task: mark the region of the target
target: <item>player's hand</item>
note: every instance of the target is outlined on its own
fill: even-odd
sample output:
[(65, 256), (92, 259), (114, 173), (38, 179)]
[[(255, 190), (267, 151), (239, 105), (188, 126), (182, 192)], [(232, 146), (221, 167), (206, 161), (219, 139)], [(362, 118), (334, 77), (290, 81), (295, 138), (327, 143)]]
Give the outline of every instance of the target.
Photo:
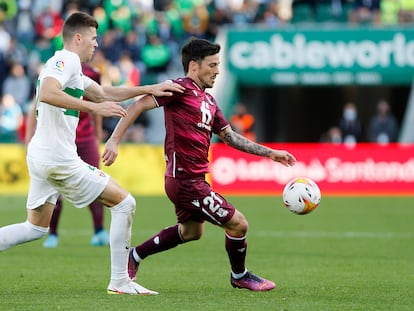
[(113, 164), (115, 161), (118, 155), (118, 145), (110, 139), (106, 142), (104, 151), (102, 155), (102, 160), (105, 166), (109, 166)]
[(286, 166), (293, 166), (296, 162), (296, 158), (290, 153), (284, 150), (273, 150), (269, 156), (269, 158)]
[(152, 85), (151, 88), (151, 94), (155, 96), (172, 96), (174, 92), (176, 92), (183, 93), (185, 89), (184, 87), (176, 83), (169, 81), (161, 83)]
[(119, 102), (103, 102), (99, 103), (95, 103), (92, 105), (93, 111), (91, 111), (95, 114), (105, 117), (125, 117), (127, 114), (126, 110), (121, 106)]

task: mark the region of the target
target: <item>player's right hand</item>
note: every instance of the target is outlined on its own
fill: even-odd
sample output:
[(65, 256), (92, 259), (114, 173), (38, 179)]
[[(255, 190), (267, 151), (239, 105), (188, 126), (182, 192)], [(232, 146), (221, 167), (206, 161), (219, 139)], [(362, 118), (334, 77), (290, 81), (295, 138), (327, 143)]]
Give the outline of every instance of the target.
[(105, 166), (109, 166), (113, 164), (115, 161), (118, 155), (118, 148), (117, 144), (110, 139), (106, 142), (104, 151), (102, 155), (102, 160)]
[(93, 109), (93, 113), (104, 117), (125, 117), (127, 113), (125, 109), (121, 106), (119, 102), (103, 102), (96, 104), (94, 102)]

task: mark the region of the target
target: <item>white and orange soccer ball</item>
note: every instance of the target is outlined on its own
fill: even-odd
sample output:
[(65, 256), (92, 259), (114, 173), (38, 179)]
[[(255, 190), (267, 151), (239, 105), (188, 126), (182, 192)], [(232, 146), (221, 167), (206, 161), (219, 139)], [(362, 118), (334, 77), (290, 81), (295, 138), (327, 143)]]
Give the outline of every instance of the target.
[(321, 194), (320, 190), (318, 186), (312, 179), (305, 177), (297, 177), (287, 183), (283, 191), (283, 200), (286, 207), (293, 213), (302, 215), (307, 214), (311, 212), (316, 209), (319, 205), (321, 200)]

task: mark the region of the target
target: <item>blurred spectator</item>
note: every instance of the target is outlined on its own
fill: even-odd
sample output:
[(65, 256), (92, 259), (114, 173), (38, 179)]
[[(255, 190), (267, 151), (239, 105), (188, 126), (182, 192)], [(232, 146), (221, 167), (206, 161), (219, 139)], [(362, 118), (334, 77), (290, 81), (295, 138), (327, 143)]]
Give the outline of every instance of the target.
[(1, 22), (0, 25), (0, 54), (6, 55), (8, 51), (9, 51), (11, 43), (11, 38), (13, 38)]
[(380, 0), (354, 0), (354, 6), (349, 13), (349, 22), (353, 24), (380, 24)]
[(11, 67), (10, 73), (5, 79), (3, 83), (2, 94), (8, 94), (12, 95), (18, 105), (21, 107), (22, 111), (26, 112), (26, 106), (31, 98), (32, 96), (32, 90), (33, 86), (31, 81), (26, 74), (23, 66), (18, 63), (14, 63)]
[(166, 7), (165, 13), (165, 17), (166, 21), (170, 24), (172, 38), (179, 44), (181, 43), (181, 42), (184, 38), (184, 29), (181, 17), (181, 13), (176, 6), (172, 0)]
[(120, 30), (124, 34), (131, 30), (132, 24), (132, 13), (131, 15), (132, 9), (128, 5), (130, 1), (124, 0), (119, 0), (115, 1), (111, 0), (103, 0), (103, 7), (109, 19), (110, 24), (116, 29)]
[(347, 144), (354, 144), (360, 141), (362, 132), (362, 128), (360, 120), (358, 115), (358, 111), (356, 106), (354, 102), (349, 102), (344, 105), (343, 110), (342, 116), (339, 122), (339, 127), (342, 133), (343, 142)]
[(7, 52), (9, 51), (11, 42), (11, 37), (8, 31), (4, 28), (2, 24), (0, 22), (0, 86), (1, 86), (3, 82), (5, 77), (8, 73), (8, 71)]
[(227, 12), (230, 12), (230, 17), (232, 24), (238, 27), (242, 27), (247, 25), (252, 24), (257, 20), (259, 12), (259, 2), (255, 1), (233, 1), (229, 2)]
[(400, 5), (400, 10), (398, 14), (399, 18), (399, 22), (404, 24), (407, 23), (414, 23), (414, 1), (412, 0), (401, 0), (399, 1)]
[(230, 123), (234, 131), (240, 134), (253, 141), (256, 141), (256, 136), (253, 128), (254, 128), (255, 119), (252, 114), (248, 113), (247, 108), (243, 103), (236, 104), (234, 110), (234, 114), (230, 118)]
[(209, 21), (208, 28), (206, 32), (206, 37), (210, 40), (214, 40), (218, 33), (220, 28), (224, 26), (232, 23), (231, 13), (230, 15), (227, 10), (220, 8), (215, 7), (217, 8), (213, 8), (213, 12), (210, 15)]
[(67, 1), (65, 1), (62, 11), (62, 17), (65, 21), (72, 13), (80, 11), (81, 9), (79, 1), (71, 0)]
[(54, 46), (52, 41), (46, 38), (42, 37), (37, 37), (34, 42), (34, 46), (29, 56), (33, 61), (36, 60), (41, 63), (45, 63), (54, 53), (56, 50), (55, 46)]
[(15, 29), (15, 21), (17, 14), (18, 10), (17, 5), (17, 1), (15, 0), (0, 0), (0, 23), (4, 24), (8, 31), (13, 32)]
[(332, 126), (334, 127), (329, 128), (329, 130), (322, 135), (320, 141), (326, 143), (341, 144), (342, 142), (342, 133), (340, 128), (336, 126)]
[(9, 64), (18, 63), (24, 66), (28, 66), (28, 54), (29, 56), (28, 50), (23, 44), (16, 39), (16, 37), (12, 37), (10, 41), (9, 49), (6, 54), (7, 62)]
[(63, 26), (64, 21), (59, 11), (55, 11), (53, 7), (47, 6), (42, 12), (36, 19), (35, 26), (36, 36), (49, 40), (56, 38), (60, 33)]
[(122, 48), (123, 52), (124, 52), (128, 53), (134, 63), (139, 69), (141, 72), (145, 70), (145, 68), (141, 58), (141, 53), (142, 49), (145, 44), (145, 39), (140, 38), (140, 33), (132, 30), (125, 35), (122, 43), (123, 47)]
[(259, 18), (258, 23), (271, 28), (276, 28), (284, 24), (289, 23), (292, 18), (293, 13), (292, 10), (292, 0), (278, 0), (280, 1), (270, 0), (264, 8), (263, 12)]
[(396, 117), (392, 115), (389, 103), (384, 100), (378, 102), (376, 109), (376, 114), (371, 118), (368, 129), (368, 140), (371, 142), (375, 142), (379, 143), (384, 144), (397, 141), (399, 128), (398, 123)]
[(99, 6), (95, 8), (94, 8), (92, 12), (92, 14), (95, 18), (97, 20), (99, 27), (98, 26), (97, 32), (98, 36), (102, 36), (108, 31), (109, 27), (109, 18), (103, 7)]
[(154, 74), (165, 72), (167, 69), (171, 59), (171, 54), (169, 49), (167, 45), (156, 35), (150, 35), (148, 38), (148, 43), (143, 47), (141, 56), (144, 63), (146, 67), (147, 73)]
[(278, 3), (277, 11), (277, 15), (280, 20), (284, 23), (288, 23), (292, 18), (293, 17), (293, 13), (292, 8), (293, 0), (280, 0)]
[(21, 109), (11, 94), (6, 94), (2, 96), (0, 104), (0, 143), (14, 143), (19, 142), (19, 130), (23, 123), (23, 114)]
[(399, 16), (398, 16), (400, 9), (400, 1), (390, 0), (381, 0), (380, 7), (380, 16), (381, 24), (384, 25), (397, 25), (399, 22)]
[(198, 4), (193, 7), (193, 9), (186, 12), (182, 14), (184, 30), (188, 37), (194, 36), (200, 38), (205, 38), (206, 34), (208, 28), (209, 14), (205, 5), (203, 4)]
[(32, 0), (19, 0), (18, 3), (18, 13), (16, 19), (16, 35), (17, 39), (27, 47), (30, 47), (35, 35), (34, 26), (31, 9)]
[(98, 70), (101, 74), (101, 84), (104, 85), (112, 85), (112, 83), (111, 79), (108, 74), (108, 71), (112, 64), (109, 60), (105, 58), (105, 55), (104, 55), (102, 50), (99, 49), (99, 46), (98, 48), (95, 52), (92, 59), (89, 63), (92, 66)]
[(136, 86), (140, 85), (140, 72), (138, 68), (134, 63), (131, 58), (130, 53), (124, 51), (119, 61), (118, 65), (120, 70), (122, 82), (123, 85), (130, 86)]
[(122, 34), (119, 30), (113, 29), (109, 29), (108, 31), (103, 34), (99, 47), (99, 48), (103, 53), (106, 59), (107, 59), (113, 64), (117, 62), (120, 58), (122, 51), (122, 44), (123, 38)]
[(55, 0), (51, 1), (39, 0), (30, 0), (31, 2), (30, 8), (32, 12), (32, 16), (34, 20), (38, 20), (36, 19), (46, 11), (44, 10), (50, 10), (54, 12), (62, 12), (63, 8), (63, 3), (67, 0)]

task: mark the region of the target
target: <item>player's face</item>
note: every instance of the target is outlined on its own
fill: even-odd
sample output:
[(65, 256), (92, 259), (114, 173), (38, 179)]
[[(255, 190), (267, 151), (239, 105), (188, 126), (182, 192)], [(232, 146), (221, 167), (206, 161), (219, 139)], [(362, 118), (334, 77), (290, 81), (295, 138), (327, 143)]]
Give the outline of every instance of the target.
[(96, 28), (92, 27), (89, 27), (82, 32), (80, 38), (80, 47), (81, 53), (80, 57), (82, 62), (86, 62), (91, 60), (95, 51), (95, 50), (98, 46), (97, 39), (97, 35)]
[(211, 55), (204, 58), (203, 61), (197, 63), (196, 78), (197, 82), (201, 88), (205, 89), (206, 88), (212, 88), (214, 84), (216, 78), (219, 73), (219, 54), (214, 54), (216, 55)]

